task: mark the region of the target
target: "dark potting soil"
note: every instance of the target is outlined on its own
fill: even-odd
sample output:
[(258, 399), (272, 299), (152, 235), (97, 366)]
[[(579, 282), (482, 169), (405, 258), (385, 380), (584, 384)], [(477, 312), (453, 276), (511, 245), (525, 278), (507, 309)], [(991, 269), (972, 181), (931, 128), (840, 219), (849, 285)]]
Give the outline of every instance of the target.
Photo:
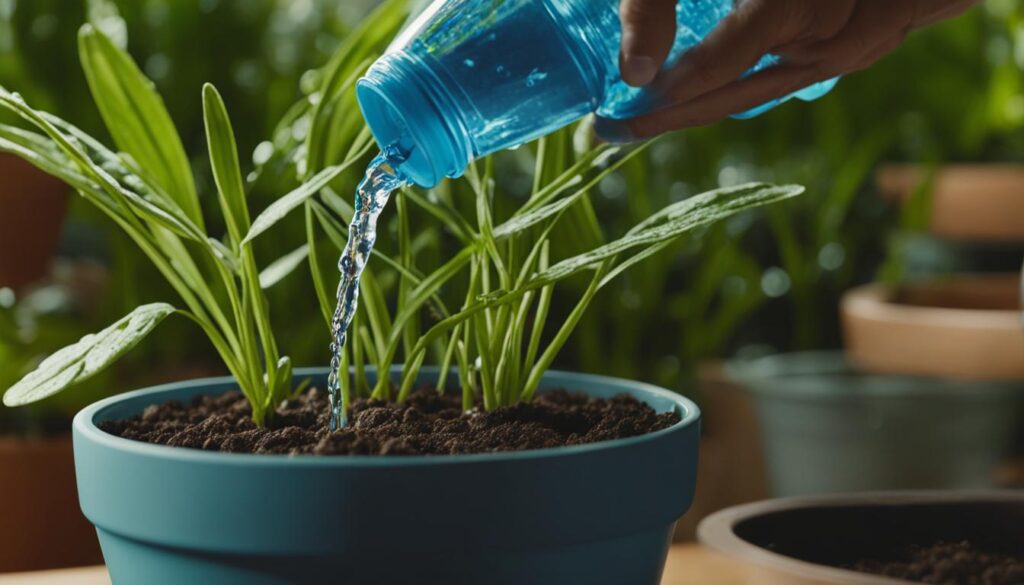
[(251, 410), (240, 392), (235, 391), (216, 396), (200, 396), (187, 405), (176, 402), (150, 406), (143, 413), (128, 419), (102, 422), (99, 426), (106, 432), (129, 439), (165, 445), (215, 451), (268, 454), (367, 455), (430, 455), (480, 453), (560, 447), (640, 435), (668, 427), (680, 420), (677, 412), (657, 414), (650, 407), (627, 394), (605, 400), (559, 390), (540, 393), (531, 401), (486, 412), (461, 410), (461, 397), (456, 394), (440, 395), (426, 387), (413, 392), (403, 404), (373, 400), (354, 401), (346, 428), (336, 432), (326, 430), (328, 402), (325, 394), (312, 390), (281, 404), (267, 428), (258, 428), (250, 418)]
[(941, 542), (925, 547), (909, 547), (898, 559), (885, 561), (868, 559), (857, 562), (845, 568), (923, 583), (949, 585), (1024, 585), (1024, 558), (984, 552), (978, 549), (969, 540), (956, 543)]

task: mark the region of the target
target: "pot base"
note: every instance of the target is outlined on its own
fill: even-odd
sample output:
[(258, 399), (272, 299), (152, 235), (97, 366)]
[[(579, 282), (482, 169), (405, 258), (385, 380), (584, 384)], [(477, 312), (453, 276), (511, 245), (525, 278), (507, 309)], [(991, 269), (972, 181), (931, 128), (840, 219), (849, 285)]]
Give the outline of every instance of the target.
[(227, 585), (323, 585), (340, 581), (376, 585), (407, 585), (411, 583), (433, 583), (449, 585), (524, 585), (562, 585), (573, 583), (592, 585), (657, 585), (660, 581), (668, 546), (675, 523), (662, 529), (624, 537), (562, 548), (484, 554), (454, 550), (449, 555), (423, 554), (382, 555), (378, 558), (363, 556), (358, 559), (326, 556), (302, 557), (224, 555), (155, 546), (99, 530), (100, 541), (113, 584), (146, 583), (150, 585), (208, 584)]

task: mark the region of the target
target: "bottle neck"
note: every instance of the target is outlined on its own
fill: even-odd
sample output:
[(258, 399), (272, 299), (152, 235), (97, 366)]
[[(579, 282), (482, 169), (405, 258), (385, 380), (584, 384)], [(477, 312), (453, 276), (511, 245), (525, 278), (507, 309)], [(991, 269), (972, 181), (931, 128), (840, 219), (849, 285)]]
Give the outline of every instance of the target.
[(356, 95), (365, 120), (380, 148), (398, 148), (406, 157), (399, 170), (420, 187), (433, 187), (445, 177), (457, 177), (463, 173), (472, 157), (467, 131), (456, 101), (448, 92), (429, 64), (407, 51), (396, 51), (383, 55), (356, 84)]

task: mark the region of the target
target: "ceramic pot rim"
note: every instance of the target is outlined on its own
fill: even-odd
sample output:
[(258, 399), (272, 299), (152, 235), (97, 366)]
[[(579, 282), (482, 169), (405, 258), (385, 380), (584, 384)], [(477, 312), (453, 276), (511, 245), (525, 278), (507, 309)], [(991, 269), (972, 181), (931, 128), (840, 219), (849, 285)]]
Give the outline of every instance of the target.
[[(354, 468), (409, 467), (470, 464), (517, 460), (530, 460), (579, 455), (655, 441), (666, 435), (698, 423), (701, 411), (693, 401), (681, 395), (651, 384), (618, 378), (550, 369), (543, 378), (550, 385), (571, 384), (572, 379), (587, 384), (602, 384), (629, 388), (673, 404), (682, 419), (672, 426), (639, 436), (565, 447), (508, 452), (457, 455), (409, 455), (387, 456), (361, 455), (334, 456), (227, 453), (153, 444), (117, 437), (99, 429), (95, 421), (108, 411), (126, 401), (152, 396), (154, 404), (161, 401), (160, 395), (195, 388), (197, 394), (201, 394), (200, 388), (230, 384), (233, 380), (231, 376), (203, 378), (169, 383), (120, 394), (99, 401), (83, 409), (73, 419), (73, 429), (76, 436), (105, 448), (159, 459), (202, 464), (277, 467)], [(296, 368), (293, 377), (326, 376), (327, 368)], [(436, 367), (425, 367), (420, 370), (426, 374), (438, 372)], [(392, 373), (400, 371), (402, 366), (393, 366)]]
[[(950, 379), (908, 374), (857, 373), (855, 379), (866, 383), (858, 383), (850, 378), (850, 373), (856, 371), (844, 352), (839, 350), (782, 353), (744, 360), (730, 360), (725, 365), (726, 376), (731, 380), (741, 384), (755, 395), (766, 395), (813, 399), (911, 396), (924, 398), (945, 397), (971, 399), (1014, 399), (1019, 398), (1022, 380), (994, 380), (986, 381)], [(888, 380), (888, 384), (878, 383)]]

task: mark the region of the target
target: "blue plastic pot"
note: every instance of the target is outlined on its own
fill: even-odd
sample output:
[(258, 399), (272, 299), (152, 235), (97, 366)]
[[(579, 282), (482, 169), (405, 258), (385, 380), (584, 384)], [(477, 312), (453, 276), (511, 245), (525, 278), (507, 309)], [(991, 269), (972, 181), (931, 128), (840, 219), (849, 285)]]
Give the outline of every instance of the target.
[[(673, 528), (691, 502), (695, 481), (699, 434), (699, 411), (692, 402), (669, 391), (641, 383), (575, 373), (549, 372), (543, 387), (573, 389), (598, 398), (628, 393), (660, 412), (679, 411), (682, 421), (671, 427), (645, 436), (558, 449), (458, 456), (336, 457), (249, 455), (207, 452), (134, 442), (104, 433), (95, 424), (137, 414), (147, 406), (170, 400), (187, 401), (198, 394), (216, 394), (236, 387), (230, 378), (204, 379), (166, 385), (109, 398), (84, 409), (74, 419), (73, 434), (79, 496), (83, 512), (96, 527), (114, 585), (369, 583), (656, 585), (659, 581)], [(312, 370), (295, 374), (323, 385), (326, 371)]]

